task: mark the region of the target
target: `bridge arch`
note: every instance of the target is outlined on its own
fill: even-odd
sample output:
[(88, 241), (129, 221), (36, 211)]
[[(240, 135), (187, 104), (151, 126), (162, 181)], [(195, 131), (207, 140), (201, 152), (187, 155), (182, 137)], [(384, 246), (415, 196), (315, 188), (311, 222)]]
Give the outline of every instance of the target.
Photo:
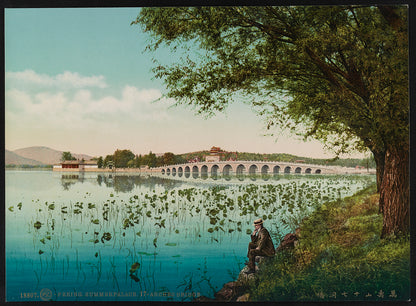
[(312, 171), (312, 169), (311, 168), (307, 168), (305, 171), (306, 174), (310, 174)]
[(316, 169), (315, 172), (317, 174), (321, 174), (321, 169)]
[(239, 175), (244, 174), (245, 170), (245, 166), (243, 164), (239, 164), (236, 169), (236, 174)]
[(232, 166), (228, 164), (224, 166), (222, 171), (223, 175), (227, 175), (227, 176), (232, 174)]
[(192, 167), (192, 176), (195, 178), (197, 178), (199, 174), (199, 170), (198, 165), (197, 167), (196, 165)]
[(183, 173), (183, 168), (182, 167), (178, 167), (178, 176), (181, 177), (182, 177)]
[(190, 176), (191, 170), (189, 166), (186, 166), (184, 169), (184, 173), (186, 178), (189, 178)]
[(201, 178), (205, 178), (204, 179), (208, 177), (208, 167), (207, 165), (203, 165), (201, 168)]
[(261, 174), (268, 174), (270, 168), (269, 165), (263, 165), (261, 168)]
[(211, 168), (211, 176), (217, 176), (220, 168), (219, 167), (219, 166), (215, 164), (215, 166), (214, 164)]
[(176, 171), (177, 173), (176, 169), (177, 168), (172, 168), (172, 176), (176, 176)]
[(251, 175), (255, 175), (257, 171), (258, 168), (257, 165), (251, 165), (249, 168), (249, 174)]
[(298, 166), (295, 170), (296, 175), (297, 174), (300, 174), (302, 169), (299, 167)]
[(277, 165), (273, 167), (273, 174), (278, 174), (280, 171), (280, 166)]
[(289, 166), (285, 167), (284, 172), (284, 173), (289, 174), (291, 172), (291, 168), (292, 167)]

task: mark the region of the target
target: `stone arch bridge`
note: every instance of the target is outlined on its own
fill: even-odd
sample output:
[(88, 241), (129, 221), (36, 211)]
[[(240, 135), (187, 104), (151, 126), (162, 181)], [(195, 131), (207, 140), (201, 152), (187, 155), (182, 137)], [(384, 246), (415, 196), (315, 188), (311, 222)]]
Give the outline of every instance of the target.
[(194, 176), (200, 176), (233, 175), (237, 175), (246, 174), (250, 175), (265, 174), (336, 174), (357, 173), (361, 173), (364, 171), (358, 171), (354, 168), (348, 168), (336, 166), (327, 166), (299, 163), (277, 162), (255, 161), (221, 161), (217, 162), (198, 162), (163, 166), (161, 167), (151, 168), (151, 172), (169, 176), (190, 176), (191, 174)]

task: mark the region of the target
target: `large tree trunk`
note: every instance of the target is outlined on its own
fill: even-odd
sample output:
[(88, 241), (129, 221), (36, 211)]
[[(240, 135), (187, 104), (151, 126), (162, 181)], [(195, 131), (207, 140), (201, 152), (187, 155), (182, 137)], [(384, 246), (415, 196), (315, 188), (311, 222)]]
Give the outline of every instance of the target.
[[(385, 151), (380, 151), (374, 150), (372, 151), (376, 165), (376, 176), (377, 188), (377, 192), (380, 193), (384, 172), (385, 160)], [(384, 204), (382, 200), (383, 199), (380, 199), (379, 204), (379, 213), (383, 213)]]
[(388, 147), (385, 156), (384, 171), (380, 193), (380, 200), (383, 204), (383, 226), (381, 236), (382, 238), (392, 234), (397, 235), (407, 234), (410, 230), (410, 220), (409, 173), (409, 151), (408, 147), (399, 148), (395, 147)]
[(381, 185), (384, 172), (385, 158), (385, 151), (372, 151), (376, 165), (377, 185), (377, 192), (380, 192)]

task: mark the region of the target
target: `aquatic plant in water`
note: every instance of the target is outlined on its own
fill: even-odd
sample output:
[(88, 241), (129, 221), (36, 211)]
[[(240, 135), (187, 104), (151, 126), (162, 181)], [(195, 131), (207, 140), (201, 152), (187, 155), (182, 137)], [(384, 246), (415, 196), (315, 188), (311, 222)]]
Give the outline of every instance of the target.
[[(116, 253), (122, 259), (126, 250), (131, 260), (124, 269), (127, 278), (143, 286), (150, 286), (139, 273), (145, 273), (143, 269), (145, 263), (139, 262), (138, 257), (148, 258), (157, 256), (173, 249), (179, 254), (183, 248), (223, 243), (223, 241), (245, 241), (252, 230), (252, 219), (262, 217), (272, 227), (277, 227), (282, 232), (293, 230), (299, 222), (326, 199), (333, 200), (354, 192), (368, 183), (363, 178), (313, 179), (294, 180), (281, 180), (268, 184), (232, 184), (220, 186), (204, 185), (196, 187), (176, 187), (169, 191), (159, 188), (122, 197), (119, 193), (110, 193), (107, 199), (96, 201), (87, 198), (94, 196), (88, 192), (83, 194), (84, 200), (64, 202), (54, 201), (45, 201), (46, 210), (41, 211), (37, 210), (30, 221), (34, 229), (34, 250), (44, 258), (43, 265), (48, 265), (57, 260), (67, 264), (66, 272), (74, 264), (82, 279), (85, 264), (79, 260), (78, 251), (94, 247), (90, 256), (99, 260), (94, 271), (97, 284), (110, 279), (115, 288), (119, 288), (119, 259), (115, 260)], [(61, 242), (76, 248), (75, 260), (67, 248), (60, 248)], [(210, 280), (207, 272), (196, 281), (192, 281), (193, 286), (203, 279), (206, 282)], [(190, 289), (191, 282), (195, 276), (190, 275), (184, 289)], [(180, 260), (180, 254), (170, 256)], [(146, 268), (151, 263), (146, 260)], [(63, 279), (66, 274), (63, 267)], [(38, 275), (45, 275), (43, 270)], [(9, 209), (10, 213), (17, 212)]]

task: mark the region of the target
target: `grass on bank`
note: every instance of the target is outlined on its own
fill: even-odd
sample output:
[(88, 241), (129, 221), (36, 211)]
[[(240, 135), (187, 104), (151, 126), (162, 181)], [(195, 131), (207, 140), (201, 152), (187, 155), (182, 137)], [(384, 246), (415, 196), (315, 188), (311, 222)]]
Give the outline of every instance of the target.
[(258, 280), (250, 289), (250, 300), (259, 301), (344, 301), (348, 300), (365, 301), (377, 301), (386, 300), (401, 301), (410, 299), (410, 237), (402, 238), (391, 237), (387, 239), (380, 239), (382, 224), (382, 215), (378, 213), (378, 204), (379, 196), (376, 192), (376, 187), (372, 186), (351, 197), (324, 204), (309, 217), (304, 220), (300, 226), (300, 238), (295, 249), (279, 252), (271, 262), (264, 264), (258, 275)]

